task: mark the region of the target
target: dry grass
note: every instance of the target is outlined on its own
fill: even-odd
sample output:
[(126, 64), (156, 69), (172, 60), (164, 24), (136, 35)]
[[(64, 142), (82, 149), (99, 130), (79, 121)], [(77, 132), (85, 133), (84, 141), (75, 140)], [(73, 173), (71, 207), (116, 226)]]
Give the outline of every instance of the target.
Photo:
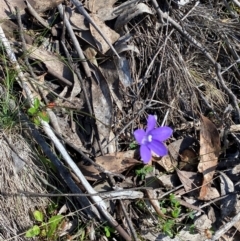
[[(0, 169), (1, 191), (8, 193), (16, 193), (21, 190), (45, 193), (45, 188), (37, 176), (44, 176), (41, 170), (39, 169), (34, 161), (31, 148), (29, 145), (20, 133), (15, 133), (9, 134), (8, 132), (7, 137), (8, 141), (2, 136), (0, 138)], [(2, 207), (0, 213), (0, 236), (5, 240), (14, 236), (17, 236), (15, 240), (26, 240), (25, 238), (17, 235), (22, 231), (25, 231), (27, 227), (31, 227), (33, 224), (31, 217), (31, 211), (42, 208), (45, 209), (48, 202), (48, 198), (32, 198), (20, 196), (4, 196), (0, 196), (0, 206)], [(16, 163), (19, 162), (25, 165), (20, 170)], [(17, 156), (18, 154), (25, 163), (21, 162)], [(14, 151), (9, 146), (8, 142), (12, 145), (14, 147)]]

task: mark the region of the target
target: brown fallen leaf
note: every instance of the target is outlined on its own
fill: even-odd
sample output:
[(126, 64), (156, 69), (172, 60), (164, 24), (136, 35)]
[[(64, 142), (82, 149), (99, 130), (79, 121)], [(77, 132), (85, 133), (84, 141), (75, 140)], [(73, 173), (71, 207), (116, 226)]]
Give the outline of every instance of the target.
[(170, 155), (166, 155), (160, 158), (158, 157), (154, 157), (153, 155), (152, 161), (156, 162), (161, 166), (168, 172), (174, 172), (175, 168), (176, 170), (177, 165), (177, 161), (172, 158), (171, 157)]
[[(96, 117), (96, 123), (100, 140), (102, 145), (105, 146), (108, 142), (111, 128), (112, 120), (113, 105), (109, 87), (106, 80), (103, 76), (101, 72), (98, 67), (94, 65), (89, 63), (89, 67), (90, 66), (93, 73), (96, 78), (96, 82), (94, 78), (91, 84), (91, 91), (93, 110)], [(96, 151), (99, 147), (97, 143), (96, 138), (93, 145)], [(104, 149), (104, 154), (106, 153), (106, 149)]]
[[(22, 15), (25, 11), (26, 6), (25, 1), (13, 0), (10, 1), (0, 0), (0, 19), (3, 20), (8, 19), (6, 18), (13, 19), (15, 18), (15, 11), (14, 7), (18, 7), (19, 10)], [(63, 0), (51, 0), (53, 1), (45, 0), (40, 0), (42, 1), (34, 0), (28, 0), (28, 1), (35, 10), (35, 11), (39, 13), (44, 12), (47, 10), (55, 8), (55, 7), (63, 2)]]
[[(107, 171), (119, 174), (131, 167), (137, 164), (143, 163), (133, 158), (134, 156), (134, 150), (128, 150), (130, 151), (123, 152), (119, 152), (115, 154), (110, 154), (102, 156), (100, 156), (95, 159), (97, 164), (99, 165)], [(82, 164), (83, 163), (79, 163), (77, 164), (87, 179), (93, 181), (99, 180), (101, 177), (99, 171), (92, 165), (87, 166)]]
[(90, 11), (94, 13), (96, 13), (100, 10), (104, 8), (112, 8), (112, 6), (118, 1), (116, 0), (107, 0), (109, 1), (103, 0), (97, 0), (99, 1), (92, 0), (89, 0), (85, 1), (85, 7)]
[(220, 146), (220, 139), (219, 134), (216, 127), (208, 118), (201, 115), (201, 119), (200, 140), (200, 161), (198, 167), (198, 171), (203, 174), (203, 181), (202, 186), (200, 190), (199, 199), (204, 200), (208, 200), (210, 191), (211, 183), (211, 181), (215, 172), (221, 147)]
[[(114, 43), (119, 39), (120, 35), (116, 32), (110, 28), (95, 14), (91, 14), (91, 17), (94, 22), (99, 26), (101, 30), (104, 35), (111, 43), (112, 44)], [(101, 53), (105, 54), (110, 48), (109, 46), (106, 42), (98, 32), (91, 24), (90, 26), (90, 30), (93, 37), (98, 48)]]
[(197, 154), (194, 150), (190, 149), (185, 149), (180, 155), (181, 162), (180, 160), (179, 165), (179, 169), (187, 171), (196, 171), (197, 169), (198, 162), (198, 158)]
[(85, 165), (80, 162), (78, 163), (77, 164), (83, 174), (87, 180), (92, 181), (96, 181), (101, 179), (101, 176), (99, 171), (92, 165)]
[(178, 176), (180, 180), (183, 185), (186, 192), (189, 192), (193, 190), (195, 191), (199, 188), (201, 183), (201, 179), (200, 174), (193, 172), (176, 169), (177, 173)]
[(28, 57), (31, 59), (43, 62), (47, 68), (51, 68), (52, 69), (60, 75), (64, 77), (66, 79), (71, 81), (73, 80), (73, 76), (72, 71), (57, 55), (50, 52), (37, 47), (26, 44), (26, 48), (28, 52)]
[(95, 159), (97, 164), (101, 165), (105, 170), (115, 173), (121, 173), (131, 167), (137, 164), (141, 164), (143, 162), (137, 161), (139, 160), (134, 159), (134, 150), (128, 150), (130, 151), (122, 152), (118, 152), (114, 155), (112, 154), (108, 155), (100, 156)]

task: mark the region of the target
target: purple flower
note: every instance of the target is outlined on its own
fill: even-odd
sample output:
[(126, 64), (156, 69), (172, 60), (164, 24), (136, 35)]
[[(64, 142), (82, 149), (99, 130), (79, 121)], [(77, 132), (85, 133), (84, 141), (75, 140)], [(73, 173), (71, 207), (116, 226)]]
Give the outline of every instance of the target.
[(169, 138), (172, 134), (172, 132), (173, 132), (171, 128), (166, 126), (164, 127), (155, 128), (156, 124), (156, 119), (153, 115), (149, 115), (148, 117), (147, 124), (147, 128), (145, 132), (143, 129), (139, 129), (134, 132), (134, 135), (136, 140), (140, 146), (140, 152), (141, 158), (146, 165), (151, 159), (151, 154), (153, 153), (159, 156), (163, 156), (167, 154), (169, 152), (168, 151), (166, 147), (162, 142)]

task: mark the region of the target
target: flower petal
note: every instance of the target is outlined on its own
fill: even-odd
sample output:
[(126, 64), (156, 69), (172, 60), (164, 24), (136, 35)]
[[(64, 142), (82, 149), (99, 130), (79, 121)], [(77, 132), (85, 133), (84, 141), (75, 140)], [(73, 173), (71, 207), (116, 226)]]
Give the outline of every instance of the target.
[(151, 135), (153, 140), (156, 140), (161, 142), (164, 141), (169, 138), (172, 134), (173, 130), (169, 127), (165, 127), (167, 126), (163, 127), (160, 127), (155, 129), (151, 131), (150, 131), (149, 135)]
[(162, 143), (156, 140), (152, 140), (152, 142), (151, 142), (147, 145), (149, 149), (159, 156), (163, 156), (167, 155), (168, 151), (165, 145)]
[(140, 152), (141, 158), (145, 165), (146, 164), (151, 160), (151, 152), (149, 148), (145, 145), (141, 145), (140, 150)]
[(134, 131), (134, 136), (136, 140), (138, 143), (139, 144), (141, 145), (143, 142), (143, 140), (146, 134), (144, 130), (142, 129), (137, 129), (139, 130)]
[(149, 115), (148, 118), (147, 122), (147, 126), (146, 133), (150, 132), (152, 130), (156, 127), (156, 121), (157, 123), (155, 116), (153, 115)]

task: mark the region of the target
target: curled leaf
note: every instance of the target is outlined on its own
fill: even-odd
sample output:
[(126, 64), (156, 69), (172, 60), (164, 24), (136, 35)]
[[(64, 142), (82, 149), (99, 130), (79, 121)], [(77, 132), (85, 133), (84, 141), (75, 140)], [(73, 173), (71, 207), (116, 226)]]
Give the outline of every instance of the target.
[(209, 199), (209, 195), (211, 184), (212, 179), (217, 165), (218, 159), (220, 152), (220, 139), (219, 134), (215, 125), (207, 118), (201, 115), (200, 143), (200, 161), (198, 167), (198, 171), (203, 174), (203, 181), (199, 196), (199, 199), (204, 200), (208, 197)]

